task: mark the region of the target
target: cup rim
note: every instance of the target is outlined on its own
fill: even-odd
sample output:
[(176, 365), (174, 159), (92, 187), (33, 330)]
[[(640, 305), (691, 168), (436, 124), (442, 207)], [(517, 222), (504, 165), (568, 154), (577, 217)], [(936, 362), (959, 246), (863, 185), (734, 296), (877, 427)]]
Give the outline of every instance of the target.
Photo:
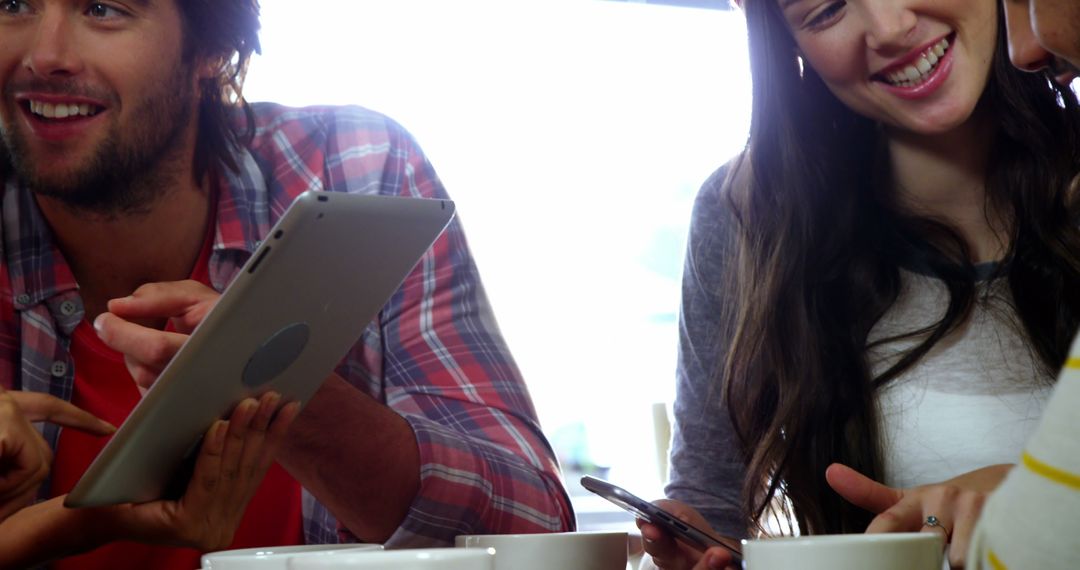
[(292, 556), (310, 553), (335, 550), (345, 551), (370, 549), (371, 550), (382, 549), (382, 545), (363, 543), (340, 543), (338, 544), (312, 544), (290, 545), (276, 545), (235, 549), (207, 552), (201, 555), (201, 559), (217, 557), (238, 558), (242, 557), (277, 556)]
[[(491, 557), (495, 555), (494, 549), (467, 549), (445, 548), (419, 548), (415, 549), (403, 548), (402, 549), (373, 551), (362, 554), (346, 554), (334, 557), (333, 562), (328, 558), (310, 558), (319, 564), (325, 563), (330, 564), (347, 563), (353, 560), (365, 560), (393, 558), (414, 558), (427, 555), (447, 556), (451, 558), (474, 558)], [(305, 563), (309, 561), (305, 558)]]
[(779, 537), (752, 539), (742, 539), (741, 544), (745, 547), (757, 548), (753, 545), (762, 545), (767, 544), (781, 547), (808, 544), (833, 545), (838, 544), (859, 544), (919, 541), (932, 541), (943, 542), (943, 536), (937, 532), (902, 532), (896, 533), (865, 534), (861, 533), (816, 535), (788, 537)]
[(506, 534), (464, 534), (456, 535), (454, 539), (467, 537), (480, 538), (497, 538), (501, 539), (534, 538), (574, 536), (588, 536), (615, 535), (628, 536), (628, 531), (600, 530), (589, 530), (587, 531), (573, 531), (549, 533), (528, 533)]

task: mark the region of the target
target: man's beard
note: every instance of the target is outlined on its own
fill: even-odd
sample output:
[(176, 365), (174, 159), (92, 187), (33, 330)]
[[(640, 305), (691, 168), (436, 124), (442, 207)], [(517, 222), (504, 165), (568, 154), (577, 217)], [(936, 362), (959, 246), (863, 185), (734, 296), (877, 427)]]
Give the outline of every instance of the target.
[[(191, 67), (181, 63), (167, 80), (138, 101), (123, 125), (115, 120), (107, 128), (104, 139), (98, 143), (92, 154), (79, 165), (62, 174), (50, 171), (48, 165), (30, 155), (24, 137), (13, 127), (0, 132), (0, 174), (13, 171), (21, 183), (36, 194), (54, 199), (71, 210), (103, 217), (115, 217), (148, 211), (156, 200), (167, 193), (179, 176), (190, 175), (191, 164), (178, 164), (187, 126), (192, 118), (196, 95), (191, 79)], [(68, 86), (45, 82), (35, 85), (35, 91), (57, 93), (79, 93)]]

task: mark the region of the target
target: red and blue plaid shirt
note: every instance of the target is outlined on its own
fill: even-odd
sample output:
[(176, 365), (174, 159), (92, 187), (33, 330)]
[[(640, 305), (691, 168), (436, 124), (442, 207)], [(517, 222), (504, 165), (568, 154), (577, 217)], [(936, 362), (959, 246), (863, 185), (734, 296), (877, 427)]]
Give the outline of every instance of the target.
[[(449, 545), (455, 535), (470, 533), (519, 533), (571, 530), (575, 521), (552, 450), (542, 434), (527, 389), (496, 325), (460, 224), (455, 219), (411, 273), (336, 369), (346, 380), (404, 416), (418, 437), (422, 483), (406, 518), (387, 543), (392, 546)], [(216, 232), (209, 267), (213, 287), (223, 290), (292, 201), (306, 190), (444, 198), (448, 197), (433, 169), (409, 134), (388, 118), (358, 107), (292, 109), (270, 104), (255, 104), (256, 130), (253, 141), (237, 153), (239, 173), (227, 171), (221, 176)], [(12, 178), (6, 181), (2, 204), (2, 250), (0, 272), (0, 385), (70, 398), (74, 381), (69, 338), (84, 314), (78, 286), (30, 192)], [(349, 539), (347, 534), (323, 505), (305, 490), (303, 510), (306, 542), (327, 544)], [(55, 447), (60, 429), (46, 423), (42, 435)], [(371, 458), (357, 458), (357, 470), (371, 464)]]

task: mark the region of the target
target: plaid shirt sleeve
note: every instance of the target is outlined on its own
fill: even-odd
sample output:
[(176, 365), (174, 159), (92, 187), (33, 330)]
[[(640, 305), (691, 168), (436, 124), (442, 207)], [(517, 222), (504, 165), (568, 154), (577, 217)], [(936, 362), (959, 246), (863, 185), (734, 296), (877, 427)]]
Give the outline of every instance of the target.
[[(542, 433), (524, 381), (499, 332), (459, 221), (455, 219), (401, 286), (337, 370), (345, 379), (389, 405), (409, 422), (418, 440), (421, 466), (421, 485), (407, 516), (386, 545), (394, 547), (450, 545), (458, 534), (521, 533), (573, 530), (574, 518), (552, 449)], [(329, 191), (370, 192), (430, 198), (448, 198), (432, 167), (407, 132), (384, 117), (358, 108), (325, 116), (325, 154), (320, 177)], [(370, 464), (369, 459), (357, 458), (360, 464)]]

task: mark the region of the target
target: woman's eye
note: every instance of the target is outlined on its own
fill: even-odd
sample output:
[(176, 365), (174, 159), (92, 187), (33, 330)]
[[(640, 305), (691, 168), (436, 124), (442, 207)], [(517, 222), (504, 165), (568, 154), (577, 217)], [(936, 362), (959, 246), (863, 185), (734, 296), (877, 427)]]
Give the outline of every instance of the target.
[(846, 6), (846, 2), (832, 2), (816, 13), (806, 22), (806, 27), (812, 29), (819, 29), (825, 27), (835, 19)]

